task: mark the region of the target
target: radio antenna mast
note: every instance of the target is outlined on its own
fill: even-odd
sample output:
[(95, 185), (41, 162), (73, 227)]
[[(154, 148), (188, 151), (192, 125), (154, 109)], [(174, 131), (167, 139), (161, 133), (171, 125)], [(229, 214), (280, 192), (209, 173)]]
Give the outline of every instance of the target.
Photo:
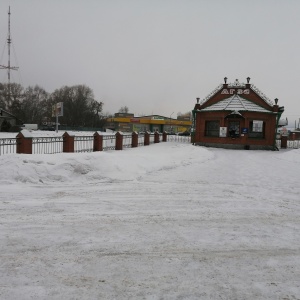
[(11, 94), (11, 89), (10, 74), (11, 70), (18, 70), (18, 67), (12, 66), (11, 67), (10, 56), (10, 50), (12, 41), (10, 31), (10, 17), (11, 13), (10, 11), (10, 7), (9, 5), (8, 18), (8, 35), (7, 39), (8, 51), (8, 64), (7, 66), (3, 65), (0, 65), (0, 69), (7, 69), (8, 79), (8, 99), (10, 102)]

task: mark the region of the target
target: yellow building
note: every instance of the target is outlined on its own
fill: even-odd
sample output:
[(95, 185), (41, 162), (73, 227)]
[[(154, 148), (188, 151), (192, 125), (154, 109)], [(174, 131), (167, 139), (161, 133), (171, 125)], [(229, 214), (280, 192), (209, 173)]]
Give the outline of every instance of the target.
[(106, 128), (116, 131), (128, 132), (132, 132), (134, 131), (139, 132), (143, 132), (147, 131), (154, 132), (156, 131), (161, 132), (177, 133), (186, 131), (190, 131), (191, 126), (192, 122), (189, 117), (183, 116), (176, 119), (171, 118), (158, 115), (154, 115), (138, 117), (135, 117), (134, 114), (126, 113), (116, 113), (113, 118), (108, 118), (107, 121)]

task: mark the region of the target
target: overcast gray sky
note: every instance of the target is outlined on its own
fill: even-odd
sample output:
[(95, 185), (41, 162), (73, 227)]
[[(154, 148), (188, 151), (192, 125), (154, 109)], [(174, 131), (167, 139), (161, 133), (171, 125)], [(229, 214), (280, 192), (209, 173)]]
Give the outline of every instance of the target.
[[(154, 114), (176, 117), (178, 112), (184, 113), (192, 110), (196, 101), (196, 97), (204, 98), (227, 77), (230, 83), (237, 79), (245, 83), (248, 76), (255, 85), (272, 100), (278, 97), (280, 105), (285, 106), (285, 115), (292, 126), (300, 117), (300, 104), (298, 92), (300, 79), (300, 0), (294, 0), (137, 0), (0, 0), (0, 45), (1, 55), (7, 36), (7, 15), (9, 4), (11, 8), (11, 34), (17, 61), (12, 50), (12, 64), (20, 66), (21, 82), (16, 72), (13, 79), (25, 87), (37, 84), (50, 93), (65, 85), (87, 84), (94, 92), (95, 99), (104, 102), (104, 112), (116, 113), (122, 106), (128, 105), (130, 112), (137, 114)], [(6, 83), (6, 72), (0, 69), (0, 80)], [(7, 58), (5, 53), (3, 64)]]

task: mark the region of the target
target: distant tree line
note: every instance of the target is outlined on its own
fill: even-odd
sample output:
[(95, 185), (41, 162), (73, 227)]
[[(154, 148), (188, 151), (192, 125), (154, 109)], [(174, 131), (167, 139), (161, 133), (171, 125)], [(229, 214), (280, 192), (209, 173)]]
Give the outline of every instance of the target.
[(8, 84), (0, 84), (0, 107), (17, 117), (20, 123), (25, 123), (42, 124), (46, 122), (54, 122), (55, 118), (52, 115), (52, 109), (53, 105), (59, 102), (63, 102), (64, 115), (60, 118), (58, 123), (76, 127), (80, 126), (87, 127), (94, 127), (101, 128), (105, 123), (106, 118), (102, 115), (103, 103), (94, 99), (94, 95), (92, 89), (84, 85), (64, 86), (56, 90), (52, 93), (48, 93), (44, 89), (37, 85), (33, 87), (31, 86), (24, 88), (19, 84), (10, 84), (10, 93)]
[(123, 106), (125, 107), (122, 107), (119, 109), (119, 113), (129, 113), (129, 108), (127, 106)]

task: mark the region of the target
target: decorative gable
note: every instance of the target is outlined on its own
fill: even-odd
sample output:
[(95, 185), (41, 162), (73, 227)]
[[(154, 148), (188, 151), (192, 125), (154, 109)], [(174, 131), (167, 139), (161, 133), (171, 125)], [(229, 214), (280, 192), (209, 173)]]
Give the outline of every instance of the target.
[(254, 85), (249, 83), (250, 79), (251, 78), (247, 78), (248, 83), (240, 83), (237, 78), (233, 83), (227, 83), (227, 78), (224, 78), (225, 82), (224, 84), (221, 84), (200, 102), (201, 109), (203, 109), (225, 99), (229, 96), (238, 95), (242, 97), (246, 100), (251, 102), (261, 107), (271, 111), (274, 104), (269, 98)]
[(208, 106), (200, 110), (203, 111), (219, 111), (223, 110), (230, 111), (247, 111), (258, 112), (271, 113), (272, 111), (273, 110), (268, 110), (263, 107), (252, 102), (240, 96), (238, 95), (240, 94), (236, 94), (234, 95), (209, 106)]

